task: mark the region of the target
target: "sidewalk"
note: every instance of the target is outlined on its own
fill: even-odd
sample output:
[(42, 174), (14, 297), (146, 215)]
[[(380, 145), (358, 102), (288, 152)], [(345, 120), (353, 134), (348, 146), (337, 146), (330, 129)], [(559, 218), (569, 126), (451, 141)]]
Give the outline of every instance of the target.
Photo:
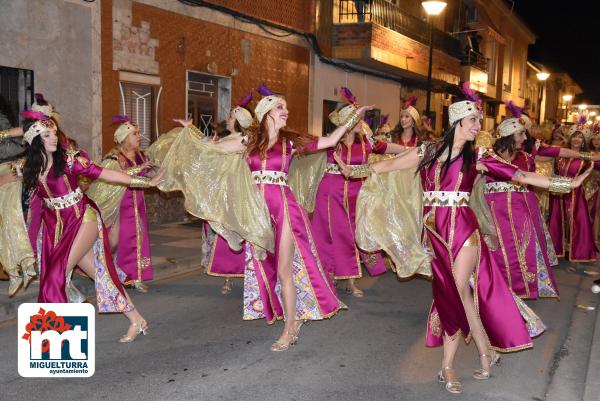
[[(150, 226), (150, 241), (155, 281), (195, 270), (201, 269), (201, 230), (202, 226), (199, 220), (187, 223), (175, 223)], [(39, 288), (37, 280), (30, 284), (27, 290), (20, 290), (17, 295), (12, 298), (7, 297), (8, 281), (0, 281), (0, 323), (17, 318), (18, 307), (21, 303), (36, 302)], [(75, 285), (86, 295), (93, 295), (93, 286), (92, 281), (78, 275), (74, 274)]]

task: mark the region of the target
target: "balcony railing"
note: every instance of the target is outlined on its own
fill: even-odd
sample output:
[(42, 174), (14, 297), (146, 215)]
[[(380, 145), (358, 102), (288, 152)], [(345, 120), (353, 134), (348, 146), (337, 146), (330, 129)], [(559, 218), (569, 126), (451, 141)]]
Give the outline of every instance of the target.
[[(338, 13), (338, 23), (359, 23), (366, 22), (375, 23), (381, 25), (427, 45), (429, 44), (429, 31), (430, 27), (428, 23), (403, 11), (401, 8), (385, 0), (356, 1), (354, 0), (339, 0)], [(462, 59), (462, 53), (460, 42), (455, 38), (440, 30), (433, 28), (432, 33), (432, 40), (434, 48), (442, 51), (458, 59)]]
[(461, 59), (461, 65), (466, 66), (474, 66), (485, 72), (489, 71), (488, 70), (488, 60), (485, 56), (480, 53), (474, 51), (474, 50), (470, 49), (465, 53)]

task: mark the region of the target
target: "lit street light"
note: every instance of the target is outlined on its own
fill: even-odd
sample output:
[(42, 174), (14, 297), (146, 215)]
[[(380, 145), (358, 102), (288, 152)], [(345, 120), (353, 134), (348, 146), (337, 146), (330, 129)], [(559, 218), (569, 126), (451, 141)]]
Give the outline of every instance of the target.
[(567, 94), (562, 96), (563, 102), (563, 103), (565, 106), (565, 122), (567, 122), (568, 118), (568, 108), (567, 104), (573, 99), (573, 95)]
[(443, 11), (447, 4), (446, 1), (423, 1), (422, 5), (426, 12), (428, 16), (427, 18), (429, 23), (429, 61), (427, 83), (427, 88), (426, 109), (425, 113), (429, 118), (430, 110), (432, 83), (433, 43), (433, 27), (431, 21), (431, 16), (437, 16)]
[(546, 81), (549, 78), (550, 74), (546, 72), (541, 71), (536, 74), (537, 79), (542, 83), (541, 86), (539, 95), (538, 116), (538, 124), (541, 125), (543, 120), (542, 119), (542, 102), (545, 89)]

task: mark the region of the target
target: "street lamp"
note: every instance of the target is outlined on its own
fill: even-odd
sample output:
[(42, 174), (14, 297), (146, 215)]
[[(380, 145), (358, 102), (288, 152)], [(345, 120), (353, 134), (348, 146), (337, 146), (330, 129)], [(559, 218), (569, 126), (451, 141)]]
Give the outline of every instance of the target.
[(568, 108), (567, 104), (573, 99), (573, 95), (567, 94), (562, 96), (563, 102), (563, 103), (565, 106), (565, 122), (567, 122), (568, 118)]
[(443, 11), (447, 4), (446, 1), (423, 1), (422, 5), (426, 12), (428, 17), (427, 18), (429, 25), (429, 60), (427, 82), (427, 88), (426, 109), (425, 113), (429, 118), (431, 101), (432, 79), (433, 50), (433, 28), (430, 17), (439, 15)]
[(541, 125), (542, 123), (542, 115), (541, 110), (542, 106), (542, 102), (545, 89), (546, 81), (549, 78), (550, 74), (546, 72), (541, 71), (536, 74), (537, 79), (542, 83), (540, 90), (539, 98), (538, 115), (538, 124)]

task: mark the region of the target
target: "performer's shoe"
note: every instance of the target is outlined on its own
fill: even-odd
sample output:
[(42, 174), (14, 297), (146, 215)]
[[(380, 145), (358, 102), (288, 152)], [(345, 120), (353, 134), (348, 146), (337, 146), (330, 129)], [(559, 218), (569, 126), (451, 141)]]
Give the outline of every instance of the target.
[[(140, 333), (144, 335), (148, 334), (148, 326), (147, 321), (143, 320), (138, 323), (131, 323), (129, 328), (127, 334), (123, 336), (119, 339), (119, 342), (124, 343), (129, 343), (134, 341)], [(131, 335), (130, 333), (133, 327), (134, 331)]]
[(229, 294), (232, 290), (233, 286), (233, 282), (231, 279), (227, 278), (226, 278), (224, 283), (222, 287), (221, 288), (220, 293), (223, 295)]
[(287, 343), (282, 342), (279, 340), (271, 345), (271, 351), (278, 352), (286, 351), (292, 346), (296, 344), (298, 340), (301, 327), (304, 323), (304, 321), (298, 319), (295, 331), (292, 332), (288, 331), (285, 333), (292, 339)]
[[(492, 366), (500, 364), (501, 358), (499, 353), (495, 352), (495, 353), (491, 355), (483, 354), (480, 355), (480, 359), (486, 358), (490, 363), (490, 370)], [(490, 378), (492, 373), (488, 370), (481, 368), (476, 370), (473, 374), (473, 378), (480, 380), (486, 380)]]
[(136, 280), (138, 281), (134, 281), (133, 286), (138, 292), (143, 293), (147, 293), (148, 291), (148, 287), (140, 280)]
[(592, 292), (598, 294), (596, 293), (600, 293), (600, 279), (593, 281), (593, 285), (591, 289)]
[(26, 289), (31, 282), (37, 275), (34, 264), (30, 264), (32, 265), (27, 266), (22, 269), (23, 279), (23, 288)]
[(9, 286), (8, 293), (9, 297), (13, 297), (21, 287), (23, 283), (23, 279), (20, 275), (12, 273), (10, 274), (9, 275)]
[(364, 291), (355, 286), (352, 288), (353, 287), (348, 287), (346, 288), (346, 292), (357, 298), (364, 298)]
[(445, 389), (449, 392), (453, 394), (459, 394), (463, 392), (463, 388), (461, 383), (456, 376), (454, 369), (450, 367), (445, 367), (439, 371), (438, 376), (438, 382), (445, 383)]

